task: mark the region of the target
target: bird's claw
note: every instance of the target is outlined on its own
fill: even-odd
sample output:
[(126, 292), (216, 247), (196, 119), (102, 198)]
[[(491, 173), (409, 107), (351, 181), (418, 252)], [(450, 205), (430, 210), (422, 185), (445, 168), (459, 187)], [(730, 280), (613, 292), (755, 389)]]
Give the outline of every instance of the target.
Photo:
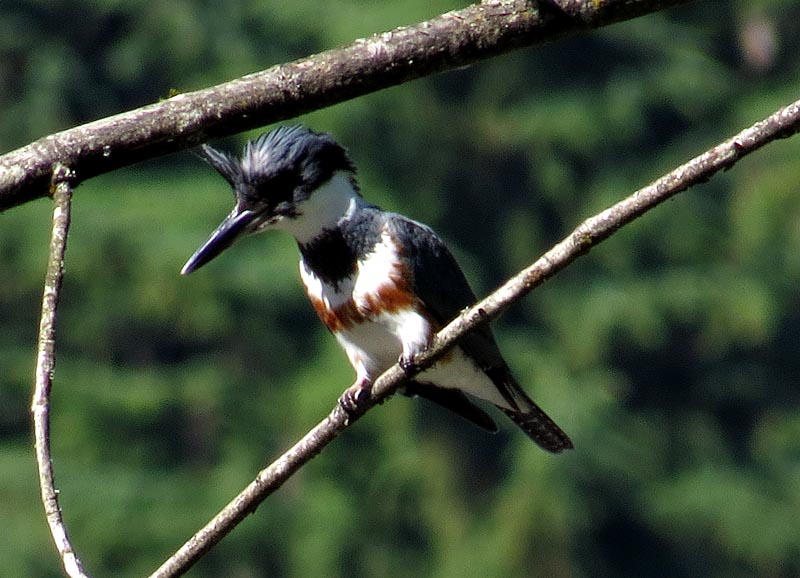
[(416, 359), (416, 355), (412, 353), (401, 355), (398, 360), (398, 364), (405, 374), (408, 376), (412, 371), (415, 367)]
[(348, 388), (341, 396), (338, 401), (341, 408), (349, 415), (351, 415), (359, 413), (364, 404), (370, 397), (371, 382), (367, 381), (360, 381)]

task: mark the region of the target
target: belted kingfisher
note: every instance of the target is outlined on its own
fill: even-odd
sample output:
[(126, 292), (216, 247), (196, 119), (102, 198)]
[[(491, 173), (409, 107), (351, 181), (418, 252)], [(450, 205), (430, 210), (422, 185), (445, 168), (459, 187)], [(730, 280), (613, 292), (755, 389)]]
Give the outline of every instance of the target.
[[(316, 313), (345, 350), (357, 378), (342, 398), (343, 405), (357, 403), (376, 377), (398, 361), (408, 361), (429, 345), (436, 332), (477, 300), (452, 253), (429, 227), (364, 201), (355, 178), (356, 169), (346, 150), (328, 134), (318, 133), (301, 126), (280, 127), (246, 144), (240, 159), (203, 144), (200, 155), (224, 177), (234, 191), (235, 207), (180, 271), (184, 276), (205, 265), (242, 236), (275, 229), (292, 233), (300, 249), (300, 276)], [(473, 397), (494, 404), (542, 448), (554, 453), (574, 447), (568, 436), (529, 398), (512, 375), (489, 328), (485, 326), (466, 335), (452, 351), (400, 389), (405, 395), (425, 397), (451, 410), (488, 431), (498, 431), (495, 422), (471, 401)]]

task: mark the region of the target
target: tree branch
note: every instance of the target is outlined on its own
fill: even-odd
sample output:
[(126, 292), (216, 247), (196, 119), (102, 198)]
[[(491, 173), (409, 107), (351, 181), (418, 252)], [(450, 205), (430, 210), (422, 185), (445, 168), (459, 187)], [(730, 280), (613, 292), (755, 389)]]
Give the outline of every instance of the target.
[(357, 414), (350, 417), (337, 405), (329, 415), (289, 450), (259, 474), (243, 491), (157, 570), (149, 578), (174, 578), (183, 574), (205, 553), (233, 529), (238, 522), (257, 508), (259, 504), (366, 411), (394, 393), (399, 385), (434, 363), (468, 331), (495, 318), (508, 306), (521, 298), (626, 224), (668, 199), (694, 185), (706, 181), (721, 170), (729, 169), (741, 158), (778, 138), (788, 137), (800, 131), (800, 102), (799, 100), (693, 159), (602, 212), (585, 220), (564, 239), (527, 268), (518, 273), (490, 295), (463, 313), (438, 333), (431, 347), (416, 357), (412, 366), (405, 370), (396, 364), (376, 380), (370, 397)]
[(172, 97), (167, 100), (50, 135), (0, 157), (0, 211), (46, 195), (55, 163), (60, 162), (75, 171), (77, 182), (124, 166), (194, 146), (213, 137), (221, 137), (285, 119), (424, 76), (460, 67), (521, 47), (537, 44), (690, 1), (680, 0), (496, 0), (454, 11), (421, 23), (359, 40), (347, 46), (283, 64), (213, 87)]
[(86, 578), (81, 562), (75, 553), (67, 534), (58, 501), (58, 492), (55, 486), (50, 447), (50, 395), (55, 363), (55, 323), (59, 296), (63, 278), (64, 258), (70, 221), (70, 213), (74, 174), (65, 165), (57, 165), (53, 171), (52, 189), (55, 203), (48, 264), (44, 285), (37, 350), (37, 359), (35, 377), (35, 387), (31, 408), (33, 416), (36, 452), (41, 496), (50, 530), (66, 572), (72, 578)]

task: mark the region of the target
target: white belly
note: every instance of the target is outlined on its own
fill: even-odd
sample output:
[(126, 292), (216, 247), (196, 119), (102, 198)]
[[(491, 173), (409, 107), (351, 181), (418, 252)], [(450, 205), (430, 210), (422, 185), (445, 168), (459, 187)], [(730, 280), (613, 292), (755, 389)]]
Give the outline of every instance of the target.
[(382, 314), (335, 333), (336, 338), (347, 354), (359, 377), (363, 377), (373, 380), (399, 360), (401, 356), (410, 357), (427, 346), (432, 331), (426, 319), (412, 311)]
[[(337, 339), (344, 349), (357, 374), (358, 379), (366, 378), (372, 381), (398, 361), (401, 355), (407, 356), (423, 349), (428, 345), (428, 341), (421, 341), (422, 334), (402, 333), (413, 326), (427, 324), (423, 318), (415, 313), (410, 312), (390, 318), (377, 319), (359, 324), (350, 329), (335, 333)], [(466, 355), (461, 348), (457, 347), (432, 367), (418, 375), (416, 380), (425, 383), (431, 383), (444, 388), (457, 389), (500, 406), (510, 408), (507, 402), (502, 396), (495, 385)], [(414, 316), (416, 320), (402, 319)]]

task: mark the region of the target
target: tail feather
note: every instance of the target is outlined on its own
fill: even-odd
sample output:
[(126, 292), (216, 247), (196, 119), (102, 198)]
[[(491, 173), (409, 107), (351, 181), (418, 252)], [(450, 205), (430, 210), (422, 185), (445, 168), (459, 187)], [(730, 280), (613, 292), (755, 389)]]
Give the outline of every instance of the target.
[(501, 406), (496, 406), (502, 411), (540, 447), (552, 453), (559, 453), (564, 450), (574, 448), (573, 443), (569, 437), (544, 411), (531, 401), (529, 406), (523, 411), (512, 410)]
[(574, 448), (573, 444), (569, 437), (524, 391), (511, 374), (507, 367), (501, 366), (486, 370), (487, 374), (494, 383), (507, 402), (507, 406), (494, 404), (504, 413), (536, 443), (545, 450), (554, 453), (559, 453), (564, 450)]

